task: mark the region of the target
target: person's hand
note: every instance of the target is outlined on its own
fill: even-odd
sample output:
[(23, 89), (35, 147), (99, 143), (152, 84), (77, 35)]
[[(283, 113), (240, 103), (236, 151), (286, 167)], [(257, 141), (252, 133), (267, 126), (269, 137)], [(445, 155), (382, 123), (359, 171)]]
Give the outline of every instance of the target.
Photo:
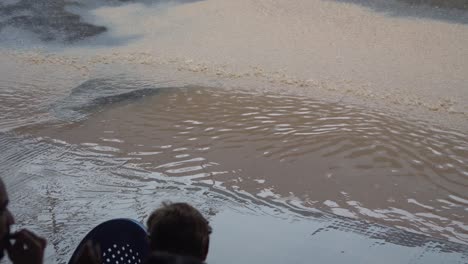
[(93, 245), (93, 242), (89, 239), (81, 248), (77, 254), (72, 262), (74, 264), (101, 264), (101, 251), (99, 245)]
[(44, 251), (46, 247), (46, 240), (25, 229), (23, 229), (16, 233), (11, 235), (11, 239), (15, 242), (11, 245), (7, 245), (7, 252), (10, 259), (14, 264), (43, 264)]

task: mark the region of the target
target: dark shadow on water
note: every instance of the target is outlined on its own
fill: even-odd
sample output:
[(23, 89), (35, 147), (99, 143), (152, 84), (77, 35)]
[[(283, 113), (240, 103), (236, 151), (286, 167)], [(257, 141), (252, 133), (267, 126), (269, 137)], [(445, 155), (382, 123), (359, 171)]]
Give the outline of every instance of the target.
[[(151, 1), (147, 0), (108, 0), (92, 1), (88, 3), (90, 1), (83, 1), (71, 2), (63, 0), (20, 0), (13, 3), (6, 4), (0, 2), (0, 34), (7, 34), (4, 29), (11, 27), (36, 34), (41, 41), (54, 41), (58, 42), (71, 43), (86, 39), (90, 37), (96, 36), (107, 31), (107, 27), (100, 25), (95, 25), (83, 21), (80, 15), (73, 13), (67, 9), (73, 7), (87, 8), (88, 7), (113, 6), (131, 3), (156, 4), (170, 2), (167, 0), (155, 0)], [(200, 0), (180, 0), (174, 2), (177, 4), (183, 4), (191, 2), (202, 1)], [(128, 38), (109, 41), (109, 43), (116, 44), (130, 40)]]
[(143, 83), (131, 83), (127, 82), (123, 79), (118, 78), (114, 80), (97, 78), (89, 80), (76, 87), (71, 91), (70, 95), (52, 105), (52, 110), (59, 119), (73, 121), (79, 120), (94, 112), (98, 112), (99, 110), (119, 102), (135, 100), (148, 96), (158, 94), (161, 88)]
[(423, 18), (428, 19), (442, 20), (446, 22), (462, 24), (468, 24), (468, 0), (332, 0), (334, 1), (346, 3), (350, 3), (366, 7), (376, 12), (383, 13), (386, 15), (394, 17)]

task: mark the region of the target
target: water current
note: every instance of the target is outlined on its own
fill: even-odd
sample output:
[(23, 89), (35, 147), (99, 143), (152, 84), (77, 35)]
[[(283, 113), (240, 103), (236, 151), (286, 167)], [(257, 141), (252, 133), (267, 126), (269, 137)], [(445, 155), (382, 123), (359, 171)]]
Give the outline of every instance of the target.
[(468, 263), (468, 149), (466, 87), (467, 8), (463, 1), (366, 1), (354, 0), (289, 2), (276, 0), (202, 1), (83, 1), (79, 3), (59, 0), (9, 0), (0, 3), (0, 176), (6, 183), (18, 228), (27, 227), (47, 238), (46, 263), (65, 263), (83, 236), (95, 225), (111, 218), (128, 217), (144, 222), (150, 212), (166, 201), (190, 202), (209, 218), (214, 229), (208, 263)]
[[(141, 81), (94, 79), (86, 82), (73, 89), (69, 96), (55, 102), (49, 110), (57, 120), (19, 127), (2, 134), (2, 170), (18, 207), (15, 212), (22, 224), (36, 227), (52, 239), (53, 255), (61, 263), (79, 239), (90, 227), (105, 218), (127, 216), (142, 220), (163, 200), (191, 201), (214, 219), (218, 229), (228, 229), (237, 224), (235, 220), (216, 220), (219, 214), (236, 212), (241, 217), (252, 215), (297, 221), (309, 218), (319, 222), (342, 221), (354, 229), (352, 219), (393, 227), (460, 243), (468, 243), (466, 219), (468, 163), (468, 143), (466, 135), (455, 131), (445, 131), (416, 122), (402, 120), (387, 114), (357, 107), (299, 97), (241, 91), (236, 92), (202, 87), (158, 88)], [(306, 225), (294, 232), (312, 233)], [(261, 220), (250, 220), (255, 225), (262, 225)], [(10, 101), (10, 97), (2, 96), (2, 100)], [(248, 239), (256, 234), (246, 233)], [(409, 243), (403, 239), (396, 244)]]

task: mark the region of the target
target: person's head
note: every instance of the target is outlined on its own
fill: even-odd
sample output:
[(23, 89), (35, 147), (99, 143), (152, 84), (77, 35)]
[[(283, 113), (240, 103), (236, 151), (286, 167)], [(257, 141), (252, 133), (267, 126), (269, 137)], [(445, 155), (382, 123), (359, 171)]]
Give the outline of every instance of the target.
[(201, 261), (205, 261), (208, 253), (209, 245), (209, 237), (212, 231), (209, 223), (198, 210), (186, 203), (163, 203), (162, 207), (154, 211), (149, 217), (147, 221), (148, 230), (150, 235), (150, 246), (152, 251), (161, 252), (166, 252), (172, 254), (183, 256), (191, 256)]
[(2, 259), (4, 255), (4, 252), (6, 248), (10, 234), (10, 226), (14, 223), (14, 219), (7, 207), (9, 202), (8, 194), (7, 194), (5, 185), (4, 184), (1, 178), (0, 180), (0, 259)]

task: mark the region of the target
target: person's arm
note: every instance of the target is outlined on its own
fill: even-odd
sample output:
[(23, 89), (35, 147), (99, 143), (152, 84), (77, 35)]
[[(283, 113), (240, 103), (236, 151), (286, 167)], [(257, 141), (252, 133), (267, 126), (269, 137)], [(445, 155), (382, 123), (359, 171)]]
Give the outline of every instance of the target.
[(38, 236), (30, 231), (23, 229), (18, 232), (11, 235), (11, 239), (14, 240), (14, 243), (8, 245), (7, 250), (8, 255), (13, 264), (42, 264), (43, 262), (44, 253), (46, 246), (46, 240)]

